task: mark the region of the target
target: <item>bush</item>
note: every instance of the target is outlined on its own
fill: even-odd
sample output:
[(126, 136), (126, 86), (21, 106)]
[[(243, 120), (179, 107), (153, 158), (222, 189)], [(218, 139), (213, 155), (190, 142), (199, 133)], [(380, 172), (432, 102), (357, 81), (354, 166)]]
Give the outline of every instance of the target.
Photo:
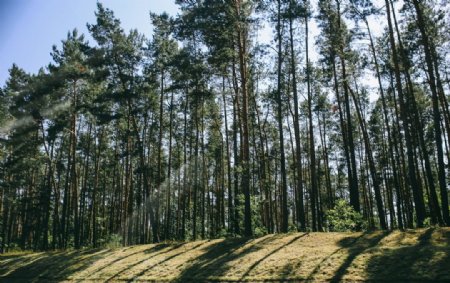
[(112, 234), (110, 235), (109, 235), (105, 245), (106, 247), (111, 249), (116, 248), (122, 247), (122, 237), (118, 234)]
[(426, 217), (424, 220), (423, 225), (423, 227), (428, 228), (432, 228), (437, 226), (437, 224), (433, 223), (431, 218), (430, 217)]
[(342, 200), (338, 200), (334, 208), (335, 209), (328, 210), (326, 214), (326, 218), (328, 226), (329, 231), (340, 232), (349, 232), (365, 230), (367, 229), (367, 224), (364, 220), (361, 214), (355, 211), (346, 201), (341, 199)]
[(267, 235), (267, 229), (264, 227), (256, 227), (254, 230), (254, 236), (257, 237), (263, 237), (261, 236)]

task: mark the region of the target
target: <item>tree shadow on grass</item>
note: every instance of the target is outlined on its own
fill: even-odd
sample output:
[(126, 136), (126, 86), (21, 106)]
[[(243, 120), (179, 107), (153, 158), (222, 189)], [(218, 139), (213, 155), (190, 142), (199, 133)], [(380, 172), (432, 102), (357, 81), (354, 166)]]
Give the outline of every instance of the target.
[[(357, 256), (363, 253), (367, 250), (374, 247), (380, 243), (386, 236), (390, 234), (390, 232), (382, 232), (376, 233), (364, 234), (360, 239), (364, 239), (364, 241), (358, 241), (359, 239), (355, 241), (347, 248), (349, 254), (348, 255), (343, 264), (341, 264), (335, 274), (331, 280), (331, 282), (337, 282), (341, 281), (347, 270), (353, 262)], [(345, 247), (346, 243), (342, 244), (341, 245)]]
[[(347, 252), (347, 250), (361, 238), (362, 238), (367, 234), (362, 234), (359, 236), (353, 236), (344, 238), (338, 242), (340, 247), (321, 260), (309, 274), (307, 278), (308, 281), (311, 281), (319, 272), (323, 266), (322, 265), (335, 255), (342, 252)], [(289, 265), (284, 267), (284, 273), (288, 274), (288, 272), (293, 272), (291, 271), (295, 268), (293, 266)]]
[(41, 257), (42, 257), (42, 255), (38, 255), (29, 253), (31, 254), (26, 254), (16, 255), (18, 254), (10, 255), (2, 255), (0, 261), (0, 278), (6, 275), (6, 273), (10, 271), (11, 267), (29, 264), (31, 262)]
[[(208, 242), (202, 242), (186, 250), (167, 257), (160, 261), (146, 268), (133, 276), (133, 279), (130, 281), (136, 281), (140, 277), (144, 275), (148, 271), (159, 265), (163, 264), (173, 259), (189, 252), (200, 247), (207, 243)], [(130, 268), (132, 268), (144, 262), (150, 258), (146, 258), (148, 259), (141, 260), (132, 265)], [(185, 244), (179, 244), (181, 245), (177, 245), (170, 249), (170, 250), (174, 250), (179, 248), (183, 246)], [(124, 270), (108, 279), (108, 281), (118, 277)]]
[[(104, 257), (111, 250), (104, 250), (97, 249), (93, 250), (64, 252), (57, 252), (34, 254), (29, 255), (17, 256), (17, 260), (14, 259), (17, 268), (11, 268), (11, 262), (6, 262), (4, 267), (0, 267), (0, 282), (45, 282), (58, 281), (64, 279), (80, 270), (87, 268), (96, 261)], [(6, 270), (10, 270), (13, 269), (10, 273), (5, 274)]]
[[(177, 279), (178, 282), (191, 282), (206, 281), (210, 276), (219, 277), (222, 275), (228, 270), (227, 263), (253, 251), (260, 249), (256, 244), (258, 240), (247, 238), (236, 238), (234, 239), (229, 239), (212, 244), (207, 247), (204, 254), (196, 258), (192, 265), (189, 266), (183, 270)], [(265, 238), (259, 241), (261, 244), (266, 238)], [(239, 248), (243, 248), (242, 251), (237, 252)]]
[(240, 280), (242, 280), (250, 274), (252, 270), (253, 270), (264, 261), (271, 256), (283, 249), (292, 244), (299, 239), (308, 235), (308, 233), (304, 233), (306, 234), (301, 234), (295, 237), (287, 243), (280, 246), (273, 250), (267, 254), (264, 255), (250, 266), (245, 273), (241, 276)]
[[(302, 279), (309, 282), (319, 280), (325, 280), (331, 282), (337, 282), (341, 281), (356, 258), (367, 251), (367, 250), (376, 246), (390, 233), (388, 232), (367, 232), (361, 234), (358, 236), (351, 236), (343, 238), (337, 243), (339, 247), (326, 256), (321, 259), (309, 273), (302, 275)], [(296, 268), (300, 268), (303, 262), (299, 261), (300, 262), (290, 263), (285, 266), (284, 267), (282, 272), (286, 277), (294, 273)], [(331, 276), (322, 278), (324, 272), (326, 273), (333, 272), (327, 276)]]
[[(363, 236), (350, 243), (345, 239), (339, 243), (340, 245), (347, 249), (348, 253), (347, 257), (344, 261), (339, 267), (335, 273), (335, 274), (331, 280), (331, 282), (337, 282), (341, 281), (347, 270), (351, 265), (357, 256), (363, 253), (367, 250), (376, 246), (391, 232), (386, 231), (384, 232), (363, 234)], [(360, 239), (364, 239), (364, 241), (360, 241)]]
[[(257, 239), (242, 238), (230, 239), (216, 243), (205, 248), (205, 253), (195, 259), (195, 261), (189, 266), (183, 270), (177, 279), (178, 282), (198, 282), (213, 281), (242, 280), (242, 278), (227, 278), (226, 273), (233, 267), (232, 264), (238, 264), (239, 259), (264, 248), (265, 244), (275, 241), (281, 237), (278, 235), (271, 235)], [(245, 272), (244, 277), (267, 257), (305, 235), (303, 234), (296, 237), (288, 243), (267, 254), (265, 257), (257, 261)]]
[[(394, 248), (384, 249), (370, 258), (367, 268), (368, 280), (376, 282), (379, 281), (405, 282), (450, 282), (450, 230), (436, 229), (428, 229), (418, 237), (417, 243), (406, 245), (399, 243)], [(415, 232), (404, 232), (412, 234)]]
[[(172, 246), (168, 244), (164, 243), (161, 243), (143, 251), (144, 250), (139, 250), (129, 254), (126, 254), (111, 261), (106, 263), (102, 266), (101, 267), (90, 272), (89, 279), (92, 280), (97, 279), (94, 277), (101, 275), (101, 272), (115, 264), (121, 261), (126, 260), (131, 257), (133, 256), (141, 253), (146, 254), (150, 254), (150, 256), (144, 258), (146, 260), (156, 256), (169, 252), (172, 250), (182, 246), (185, 243), (181, 244)], [(166, 251), (163, 250), (169, 247), (171, 248)], [(79, 282), (83, 282), (83, 279), (80, 279)], [(120, 271), (118, 274), (123, 271)], [(129, 266), (126, 267), (129, 268)]]
[[(155, 266), (170, 260), (176, 257), (193, 250), (206, 243), (206, 240), (194, 246), (174, 255), (168, 255), (164, 258), (164, 255), (180, 248), (187, 243), (171, 244), (162, 243), (146, 249), (139, 248), (130, 252), (127, 251), (137, 247), (131, 247), (113, 251), (109, 250), (96, 250), (61, 252), (54, 252), (46, 253), (4, 256), (0, 260), (0, 282), (57, 282), (65, 280), (70, 280), (75, 282), (96, 281), (106, 282), (119, 280), (122, 274), (151, 259), (157, 257), (162, 256), (163, 260), (149, 267), (135, 276), (133, 280)], [(85, 270), (87, 275), (79, 275), (83, 278), (70, 278), (78, 272)], [(101, 265), (93, 270), (88, 270), (94, 264)], [(115, 266), (121, 266), (125, 261), (125, 267), (119, 267), (119, 270), (114, 270)], [(11, 262), (17, 263), (17, 268), (11, 268)], [(103, 262), (105, 258), (112, 258), (106, 262)], [(137, 260), (132, 257), (137, 255), (139, 255)], [(11, 273), (6, 274), (7, 270)], [(122, 256), (118, 253), (124, 253)]]

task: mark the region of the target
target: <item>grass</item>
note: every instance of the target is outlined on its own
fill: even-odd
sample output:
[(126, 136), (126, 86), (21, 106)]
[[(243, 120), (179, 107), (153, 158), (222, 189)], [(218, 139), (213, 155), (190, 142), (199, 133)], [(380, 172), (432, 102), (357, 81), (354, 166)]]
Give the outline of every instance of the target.
[(450, 228), (437, 228), (406, 231), (359, 233), (298, 233), (283, 235), (269, 235), (254, 239), (228, 239), (208, 240), (183, 243), (167, 243), (135, 246), (122, 248), (59, 252), (35, 253), (21, 253), (0, 255), (0, 282), (70, 282), (165, 281), (191, 282), (220, 281), (277, 282), (300, 281), (360, 281), (423, 282), (435, 281), (450, 282)]

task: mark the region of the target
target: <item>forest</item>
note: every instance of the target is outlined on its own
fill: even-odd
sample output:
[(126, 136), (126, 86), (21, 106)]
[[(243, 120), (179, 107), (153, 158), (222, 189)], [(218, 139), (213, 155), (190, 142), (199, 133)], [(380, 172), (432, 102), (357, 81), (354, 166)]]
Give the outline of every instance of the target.
[(149, 25), (153, 25), (153, 34), (149, 39), (136, 30), (125, 31), (113, 11), (98, 2), (95, 22), (86, 24), (90, 35), (83, 35), (75, 29), (50, 50), (53, 60), (36, 74), (31, 74), (14, 64), (0, 93), (0, 253), (16, 249), (45, 250), (104, 246), (107, 242), (117, 242), (124, 246), (175, 240), (179, 241), (231, 237), (247, 237), (294, 231), (390, 230), (449, 225), (450, 137), (450, 2), (443, 0), (316, 0), (175, 0), (180, 12), (174, 16), (149, 12)]

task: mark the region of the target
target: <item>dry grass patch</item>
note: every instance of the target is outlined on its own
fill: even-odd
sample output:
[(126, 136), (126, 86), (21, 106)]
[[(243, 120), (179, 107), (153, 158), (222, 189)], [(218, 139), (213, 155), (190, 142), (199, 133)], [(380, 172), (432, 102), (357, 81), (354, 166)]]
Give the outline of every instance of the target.
[(167, 243), (136, 246), (114, 249), (40, 253), (24, 253), (0, 255), (0, 281), (11, 282), (65, 281), (70, 282), (161, 281), (195, 282), (202, 281), (335, 281), (354, 281), (361, 280), (426, 281), (433, 280), (450, 281), (450, 229), (422, 229), (403, 232), (341, 233), (299, 233), (283, 235), (269, 235), (255, 239), (228, 239), (208, 240), (185, 243)]

